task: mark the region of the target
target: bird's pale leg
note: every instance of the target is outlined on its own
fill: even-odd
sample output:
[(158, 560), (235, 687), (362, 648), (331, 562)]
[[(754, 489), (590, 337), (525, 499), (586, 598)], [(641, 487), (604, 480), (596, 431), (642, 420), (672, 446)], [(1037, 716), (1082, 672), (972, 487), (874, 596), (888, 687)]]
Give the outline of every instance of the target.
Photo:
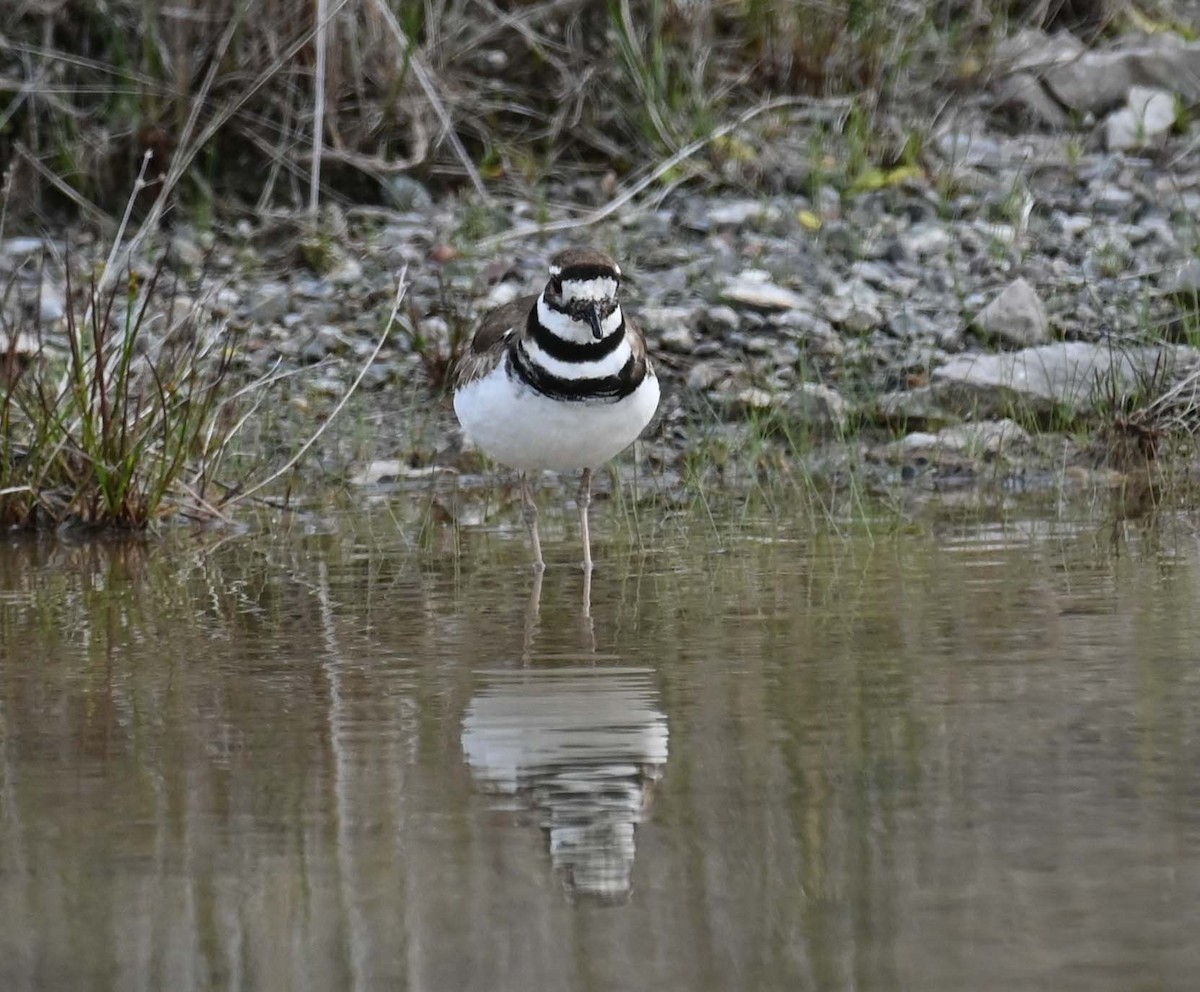
[(523, 517), (529, 530), (532, 555), (534, 559), (533, 566), (536, 572), (542, 572), (545, 567), (537, 525), (538, 511), (534, 501), (531, 488), (527, 476), (522, 472), (521, 477), (521, 485), (523, 504)]
[(590, 544), (589, 510), (591, 499), (591, 468), (584, 468), (582, 474), (577, 499), (580, 515), (581, 536), (584, 556), (583, 561), (583, 567), (586, 572), (590, 573), (593, 567)]
[(533, 582), (526, 610), (523, 643), (522, 660), (524, 665), (528, 666), (531, 662), (535, 641), (540, 625), (540, 599), (543, 581), (543, 570), (535, 569), (533, 577)]

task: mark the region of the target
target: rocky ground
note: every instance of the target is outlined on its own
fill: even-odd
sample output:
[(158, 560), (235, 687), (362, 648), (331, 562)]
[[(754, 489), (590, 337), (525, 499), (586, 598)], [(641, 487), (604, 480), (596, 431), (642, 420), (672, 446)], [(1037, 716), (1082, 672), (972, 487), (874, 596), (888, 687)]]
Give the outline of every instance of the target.
[[(370, 484), (431, 469), (475, 472), (479, 460), (462, 445), (446, 401), (430, 402), (456, 344), (480, 312), (541, 286), (547, 257), (566, 243), (589, 242), (612, 248), (628, 277), (627, 302), (645, 328), (666, 386), (660, 415), (638, 451), (639, 469), (671, 485), (786, 469), (833, 487), (855, 474), (871, 488), (957, 491), (987, 483), (1008, 491), (1128, 473), (1130, 451), (1143, 458), (1190, 428), (1193, 369), (1200, 375), (1200, 229), (1200, 137), (1188, 114), (1200, 101), (1200, 46), (1166, 34), (1126, 37), (1102, 50), (1086, 51), (1069, 36), (1024, 32), (1003, 45), (989, 74), (948, 95), (909, 160), (852, 169), (853, 134), (833, 135), (843, 105), (829, 104), (824, 127), (812, 107), (763, 115), (703, 155), (705, 175), (721, 177), (719, 193), (655, 185), (601, 223), (584, 222), (614, 194), (611, 177), (556, 186), (541, 204), (434, 201), (416, 181), (394, 181), (391, 208), (330, 207), (318, 236), (291, 219), (263, 218), (205, 234), (178, 222), (169, 234), (169, 267), (185, 287), (172, 312), (206, 308), (212, 333), (244, 332), (246, 370), (309, 367), (285, 386), (294, 431), (305, 434), (345, 391), (375, 346), (402, 270), (410, 283), (398, 326), (366, 374), (350, 413), (361, 429), (342, 430), (323, 454), (327, 468)], [(54, 350), (66, 304), (60, 260), (62, 239), (11, 236), (0, 244), (0, 274), (9, 274), (8, 327), (24, 326), (18, 308), (37, 309), (47, 348)], [(505, 239), (533, 221), (572, 219), (580, 224), (539, 238)], [(79, 259), (90, 257), (86, 236), (71, 237)]]

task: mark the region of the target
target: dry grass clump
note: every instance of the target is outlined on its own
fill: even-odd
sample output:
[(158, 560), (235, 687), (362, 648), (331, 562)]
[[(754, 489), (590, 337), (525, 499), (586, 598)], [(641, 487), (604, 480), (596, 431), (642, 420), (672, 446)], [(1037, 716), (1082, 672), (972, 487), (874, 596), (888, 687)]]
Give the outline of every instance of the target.
[(561, 165), (595, 164), (624, 171), (644, 155), (669, 154), (707, 131), (722, 117), (775, 93), (792, 92), (823, 94), (878, 88), (885, 66), (900, 66), (902, 50), (927, 21), (927, 5), (913, 0), (855, 0), (843, 5), (814, 0), (302, 0), (17, 0), (0, 19), (0, 169), (15, 167), (22, 204), (71, 201), (77, 210), (101, 213), (118, 208), (147, 151), (151, 154), (150, 177), (164, 171), (197, 134), (208, 134), (183, 188), (193, 200), (232, 190), (254, 201), (301, 207), (308, 198), (318, 106), (324, 129), (319, 151), (326, 187), (374, 200), (386, 194), (389, 178), (406, 171), (451, 184), (534, 179)]
[[(31, 315), (26, 326), (0, 321), (0, 345), (7, 357), (0, 383), (0, 527), (38, 527), (71, 524), (140, 530), (170, 513), (201, 519), (217, 516), (226, 492), (215, 482), (228, 445), (239, 425), (238, 390), (229, 379), (236, 345), (220, 325), (205, 325), (203, 310), (182, 299), (177, 286), (163, 286), (161, 264), (144, 279), (133, 270), (102, 296), (94, 280), (84, 292), (73, 291), (69, 266), (65, 334), (47, 335)], [(11, 313), (29, 315), (28, 306), (4, 307)], [(4, 295), (10, 304), (17, 284), (10, 282)]]

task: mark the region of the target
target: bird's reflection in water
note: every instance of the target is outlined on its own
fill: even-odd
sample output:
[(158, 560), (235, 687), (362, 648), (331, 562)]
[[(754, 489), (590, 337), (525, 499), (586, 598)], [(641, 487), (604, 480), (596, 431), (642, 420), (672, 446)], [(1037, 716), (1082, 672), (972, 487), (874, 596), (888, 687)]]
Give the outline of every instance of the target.
[(547, 831), (552, 862), (572, 894), (619, 902), (629, 894), (635, 854), (635, 830), (648, 805), (653, 785), (662, 776), (668, 752), (667, 719), (659, 709), (651, 669), (604, 667), (479, 672), (481, 683), (469, 705), (463, 721), (462, 746), (474, 778), (492, 792), (514, 797), (537, 814), (540, 825)]

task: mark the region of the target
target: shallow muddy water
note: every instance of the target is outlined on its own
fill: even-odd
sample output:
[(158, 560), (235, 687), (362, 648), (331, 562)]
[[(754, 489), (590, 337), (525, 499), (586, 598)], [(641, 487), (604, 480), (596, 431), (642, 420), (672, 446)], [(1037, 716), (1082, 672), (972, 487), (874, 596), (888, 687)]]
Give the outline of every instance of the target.
[(569, 537), (547, 535), (548, 570), (538, 591), (518, 532), (471, 532), (419, 549), (385, 510), (330, 520), (280, 519), (256, 534), (133, 544), (0, 540), (0, 989), (824, 990), (1192, 989), (1200, 961), (1200, 539), (1186, 519), (1148, 527), (1023, 519), (825, 534), (780, 518), (725, 525), (686, 521), (635, 548), (598, 507), (590, 610)]

